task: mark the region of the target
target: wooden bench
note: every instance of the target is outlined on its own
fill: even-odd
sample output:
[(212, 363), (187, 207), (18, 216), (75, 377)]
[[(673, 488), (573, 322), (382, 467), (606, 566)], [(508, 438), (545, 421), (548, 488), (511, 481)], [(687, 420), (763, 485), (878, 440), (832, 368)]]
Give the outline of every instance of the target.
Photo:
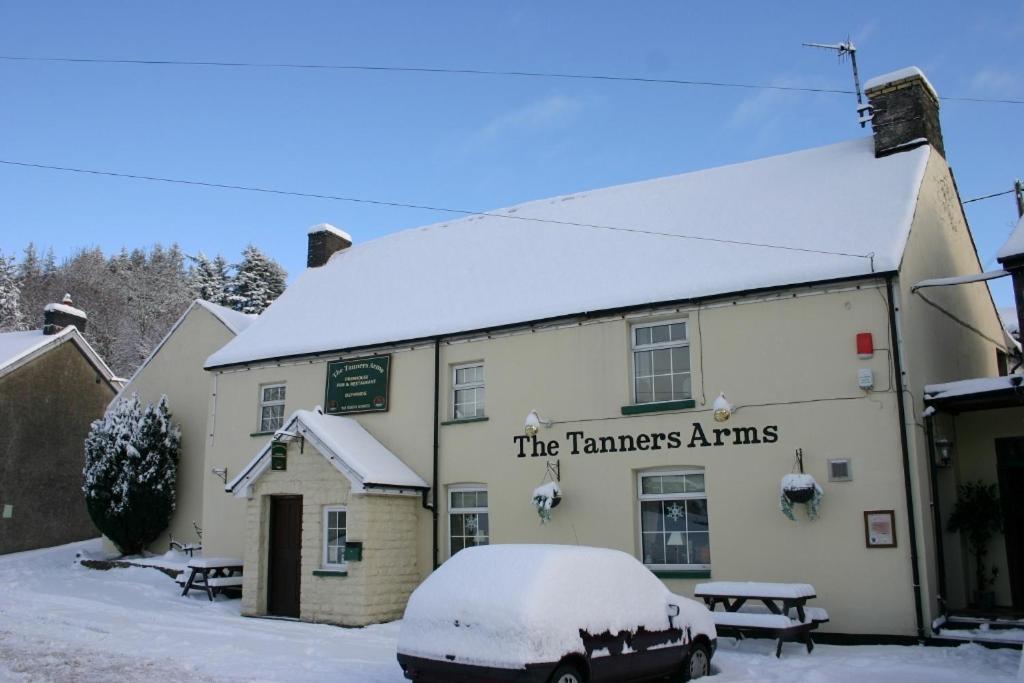
[(240, 590), (243, 582), (243, 565), (241, 560), (235, 558), (215, 557), (207, 558), (194, 558), (188, 562), (188, 570), (179, 574), (176, 580), (178, 584), (183, 586), (182, 596), (186, 596), (190, 590), (197, 589), (204, 590), (211, 602), (217, 593), (223, 593), (230, 590)]
[[(824, 609), (806, 606), (806, 600), (816, 597), (813, 587), (808, 584), (786, 584), (731, 582), (712, 582), (699, 584), (696, 588), (695, 596), (703, 599), (711, 612), (720, 634), (734, 636), (741, 639), (747, 636), (774, 638), (777, 642), (776, 657), (781, 657), (782, 646), (785, 641), (798, 641), (804, 643), (809, 654), (815, 646), (809, 633), (830, 619)], [(748, 600), (759, 601), (762, 605), (747, 605)], [(715, 611), (717, 605), (722, 605), (724, 611)]]

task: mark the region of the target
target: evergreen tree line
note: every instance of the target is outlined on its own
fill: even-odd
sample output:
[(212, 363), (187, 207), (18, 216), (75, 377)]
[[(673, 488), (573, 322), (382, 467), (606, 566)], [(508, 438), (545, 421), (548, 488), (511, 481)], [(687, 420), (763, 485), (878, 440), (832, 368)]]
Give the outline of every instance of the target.
[(61, 301), (65, 293), (70, 293), (75, 306), (85, 311), (88, 317), (85, 336), (116, 374), (127, 377), (138, 367), (195, 298), (200, 298), (245, 313), (261, 313), (282, 293), (286, 285), (286, 271), (252, 244), (246, 247), (238, 264), (230, 264), (221, 256), (209, 258), (201, 252), (194, 256), (185, 255), (177, 245), (167, 247), (157, 244), (149, 249), (123, 250), (107, 258), (99, 248), (84, 248), (58, 264), (51, 249), (42, 257), (31, 242), (20, 259), (0, 253), (0, 332), (42, 328), (43, 309), (46, 304)]

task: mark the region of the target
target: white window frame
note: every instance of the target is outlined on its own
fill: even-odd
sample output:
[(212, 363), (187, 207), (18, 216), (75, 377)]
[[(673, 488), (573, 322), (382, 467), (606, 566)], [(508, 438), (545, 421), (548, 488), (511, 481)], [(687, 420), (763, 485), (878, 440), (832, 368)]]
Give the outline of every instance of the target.
[[(452, 366), (452, 372), (451, 379), (452, 383), (451, 400), (451, 417), (452, 421), (477, 419), (486, 416), (486, 384), (485, 365), (483, 361), (475, 361)], [(458, 417), (456, 406), (457, 406), (457, 391), (467, 389), (480, 389), (484, 390), (484, 400), (479, 402), (474, 403), (482, 408), (481, 414), (468, 417)], [(481, 368), (481, 374), (484, 378), (477, 382), (457, 383), (458, 371), (477, 367)]]
[[(712, 563), (670, 564), (649, 564), (644, 562), (643, 551), (643, 535), (642, 502), (655, 500), (659, 501), (670, 500), (704, 500), (707, 506), (708, 493), (707, 476), (705, 469), (697, 467), (666, 470), (645, 470), (636, 472), (636, 484), (637, 498), (636, 509), (637, 513), (636, 524), (639, 559), (647, 567), (653, 571), (709, 571)], [(688, 493), (654, 494), (644, 494), (643, 489), (643, 478), (654, 476), (692, 475), (701, 474), (704, 478), (704, 491)], [(709, 549), (711, 533), (709, 513), (708, 529)]]
[[(668, 320), (658, 320), (632, 323), (629, 330), (630, 338), (630, 375), (631, 381), (630, 394), (633, 405), (652, 405), (676, 401), (693, 399), (693, 359), (690, 353), (690, 321), (688, 317)], [(647, 401), (642, 403), (638, 402), (636, 392), (637, 381), (636, 372), (636, 354), (640, 351), (648, 351), (672, 348), (686, 348), (690, 361), (688, 374), (691, 382), (689, 395), (682, 397), (675, 397), (662, 401)], [(664, 326), (669, 326), (674, 324), (684, 324), (686, 334), (683, 340), (644, 344), (637, 344), (637, 330), (641, 328)], [(652, 394), (653, 392), (653, 374), (652, 376)]]
[[(258, 408), (258, 426), (257, 431), (260, 433), (274, 432), (284, 426), (285, 414), (285, 407), (287, 396), (287, 386), (285, 382), (274, 382), (259, 385)], [(282, 406), (281, 424), (277, 428), (268, 430), (264, 428), (264, 408), (278, 405)], [(273, 388), (284, 388), (285, 398), (280, 400), (264, 401), (264, 390)]]
[[(489, 511), (490, 495), (487, 486), (482, 484), (463, 484), (461, 485), (449, 486), (447, 498), (447, 534), (448, 556), (450, 557), (454, 554), (452, 551), (452, 514), (486, 514), (488, 517), (488, 524), (487, 543), (484, 545), (490, 545), (492, 537), (490, 526), (490, 515)], [(488, 506), (484, 507), (464, 507), (454, 508), (452, 505), (452, 495), (455, 493), (464, 493), (467, 492), (483, 492), (488, 494)]]
[(344, 512), (346, 516), (345, 521), (346, 543), (347, 541), (348, 522), (347, 513), (347, 506), (343, 505), (329, 505), (323, 507), (322, 520), (322, 558), (321, 566), (326, 569), (345, 570), (348, 564), (344, 561), (344, 543), (342, 546), (342, 563), (332, 563), (328, 562), (328, 521), (330, 512)]

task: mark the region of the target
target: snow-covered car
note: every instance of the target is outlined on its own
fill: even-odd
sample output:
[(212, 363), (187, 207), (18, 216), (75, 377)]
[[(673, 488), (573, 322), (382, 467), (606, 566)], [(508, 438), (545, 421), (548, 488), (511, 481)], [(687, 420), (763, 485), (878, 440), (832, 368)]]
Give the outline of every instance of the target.
[(702, 604), (670, 592), (659, 579), (632, 556), (616, 550), (587, 547), (551, 545), (494, 545), (466, 548), (449, 559), (415, 590), (407, 605), (398, 640), (398, 660), (407, 679), (424, 682), (549, 681), (560, 683), (649, 680), (668, 677), (681, 681), (708, 674), (717, 641), (712, 616)]

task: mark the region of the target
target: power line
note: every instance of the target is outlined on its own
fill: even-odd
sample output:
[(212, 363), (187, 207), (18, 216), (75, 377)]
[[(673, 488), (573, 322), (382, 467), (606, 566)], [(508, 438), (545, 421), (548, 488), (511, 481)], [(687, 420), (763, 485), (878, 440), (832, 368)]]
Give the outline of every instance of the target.
[(873, 260), (874, 254), (858, 254), (781, 245), (656, 231), (637, 228), (604, 225), (544, 218), (495, 213), (455, 208), (307, 192), (292, 191), (269, 188), (134, 174), (42, 164), (0, 159), (0, 164), (17, 167), (30, 168), (185, 185), (217, 189), (253, 192), (400, 208), (423, 210), (473, 216), (483, 216), (511, 220), (515, 220), (648, 235), (799, 252), (859, 258)]
[[(458, 68), (368, 65), (364, 64), (327, 64), (174, 60), (136, 59), (115, 59), (76, 57), (39, 57), (15, 55), (0, 55), (0, 60), (6, 61), (136, 65), (270, 69), (285, 69), (416, 73), (577, 80), (589, 80), (651, 84), (716, 87), (830, 94), (857, 94), (854, 90), (832, 88), (785, 86), (757, 83), (661, 78), (599, 74)], [(941, 100), (985, 103), (1024, 104), (1024, 100), (945, 96)]]
[(979, 201), (1001, 196), (1014, 193), (1016, 191), (1013, 189), (977, 197), (967, 200), (963, 201), (962, 204), (966, 204)]

